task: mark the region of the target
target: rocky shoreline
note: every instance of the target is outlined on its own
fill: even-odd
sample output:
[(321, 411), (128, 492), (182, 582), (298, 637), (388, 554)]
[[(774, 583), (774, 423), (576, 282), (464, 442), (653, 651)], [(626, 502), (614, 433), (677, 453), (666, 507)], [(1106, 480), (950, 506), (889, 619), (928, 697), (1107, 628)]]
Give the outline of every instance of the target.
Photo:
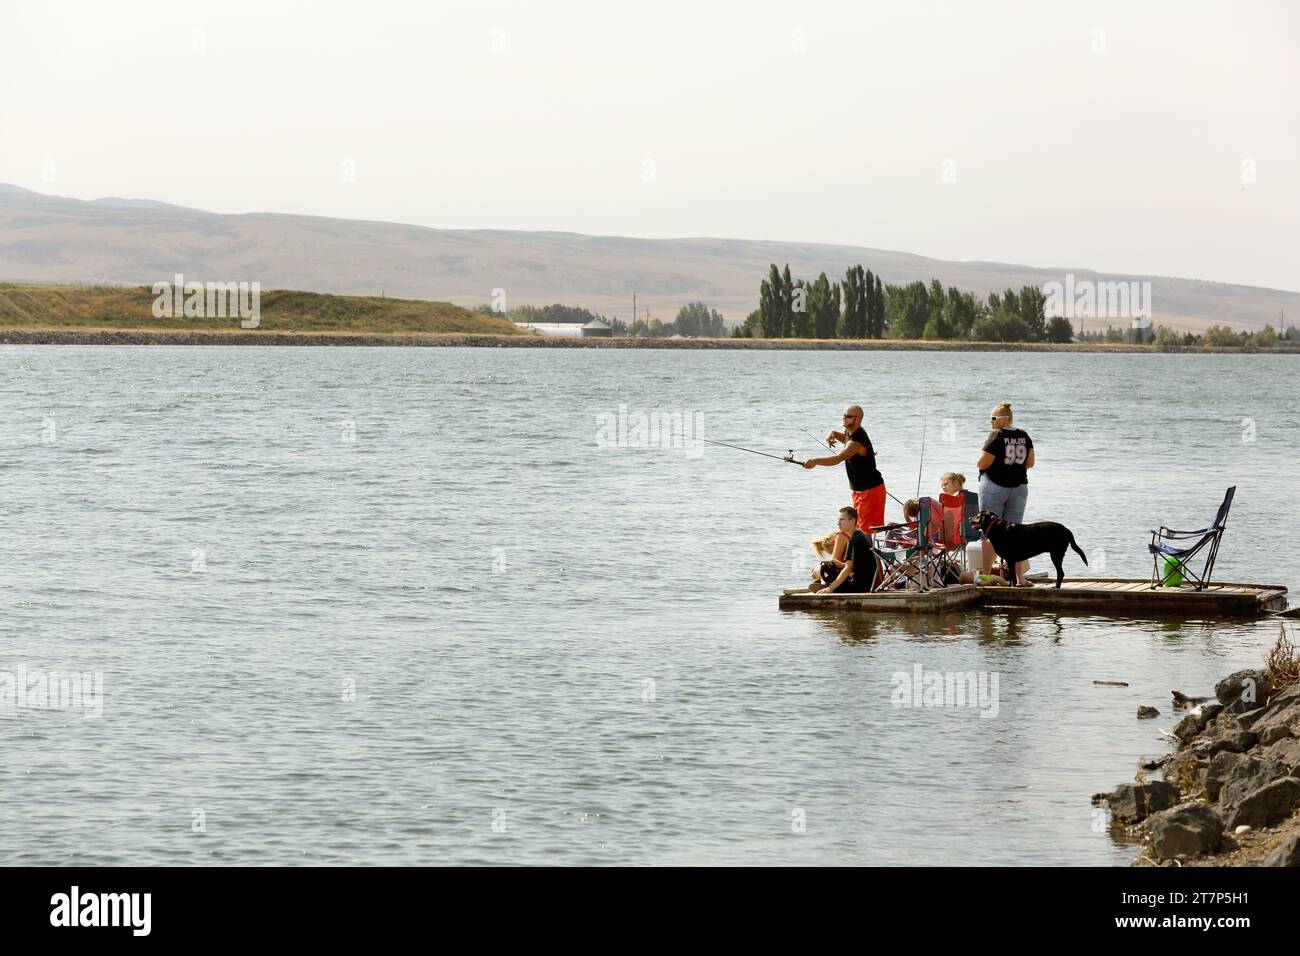
[(1063, 344), (885, 340), (593, 338), (528, 335), (500, 335), (449, 333), (366, 333), (344, 332), (305, 333), (271, 330), (201, 330), (69, 328), (0, 328), (0, 345), (195, 345), (421, 347), (677, 349), (696, 350), (954, 351), (999, 352), (1206, 353), (1259, 353), (1300, 355), (1300, 348), (1279, 348), (1264, 350), (1249, 348), (1167, 347), (1115, 344)]
[[(1094, 795), (1093, 804), (1109, 806), (1112, 826), (1125, 827), (1144, 842), (1135, 866), (1300, 866), (1300, 720), (1300, 683), (1295, 680), (1295, 657), (1278, 651), (1291, 649), (1284, 631), (1267, 668), (1235, 671), (1216, 685), (1213, 699), (1187, 698), (1175, 692), (1175, 706), (1187, 711), (1172, 730), (1176, 748), (1161, 759), (1142, 763), (1134, 783), (1118, 785), (1112, 793)], [(1159, 770), (1162, 780), (1145, 780), (1147, 770)], [(1139, 718), (1149, 717), (1152, 708), (1139, 708)], [(1288, 666), (1273, 666), (1279, 656)]]

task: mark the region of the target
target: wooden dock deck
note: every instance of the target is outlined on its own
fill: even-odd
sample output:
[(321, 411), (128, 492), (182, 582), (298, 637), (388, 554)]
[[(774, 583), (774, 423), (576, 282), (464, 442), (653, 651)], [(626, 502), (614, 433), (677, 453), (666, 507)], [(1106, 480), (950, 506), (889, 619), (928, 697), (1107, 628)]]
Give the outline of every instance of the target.
[(966, 607), (1009, 607), (1059, 611), (1074, 610), (1117, 615), (1202, 617), (1253, 617), (1286, 609), (1287, 589), (1283, 586), (1218, 581), (1199, 591), (1189, 588), (1152, 588), (1148, 579), (1101, 578), (1066, 579), (1059, 590), (1051, 583), (1037, 583), (1031, 588), (993, 587), (961, 585), (924, 592), (892, 591), (863, 594), (782, 594), (778, 602), (782, 610), (842, 608), (873, 612), (928, 613)]

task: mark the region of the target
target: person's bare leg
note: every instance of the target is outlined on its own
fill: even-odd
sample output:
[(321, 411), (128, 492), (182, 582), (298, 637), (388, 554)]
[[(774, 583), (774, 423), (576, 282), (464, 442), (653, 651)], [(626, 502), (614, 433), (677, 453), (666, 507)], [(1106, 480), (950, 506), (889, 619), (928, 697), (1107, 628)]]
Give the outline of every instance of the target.
[(987, 574), (991, 574), (994, 562), (995, 553), (991, 542), (986, 535), (981, 541), (981, 550), (983, 565), (983, 572)]

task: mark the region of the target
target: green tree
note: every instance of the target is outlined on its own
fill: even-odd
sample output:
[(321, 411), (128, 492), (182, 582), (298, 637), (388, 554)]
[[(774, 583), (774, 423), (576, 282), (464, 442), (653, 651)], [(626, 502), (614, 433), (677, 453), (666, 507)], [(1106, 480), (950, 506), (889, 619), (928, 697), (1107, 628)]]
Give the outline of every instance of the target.
[(752, 338), (761, 335), (761, 311), (756, 309), (749, 314), (741, 325), (737, 326), (733, 333), (734, 337)]
[(792, 324), (791, 335), (798, 338), (804, 339), (813, 337), (813, 317), (809, 300), (811, 288), (808, 283), (801, 279), (794, 283), (794, 292), (792, 302)]
[(841, 337), (849, 339), (861, 339), (866, 337), (866, 311), (867, 307), (865, 273), (861, 264), (847, 268), (842, 288), (843, 294), (843, 309)]
[(924, 327), (923, 337), (929, 339), (947, 339), (952, 337), (951, 326), (947, 312), (947, 297), (942, 283), (937, 279), (932, 279), (927, 297), (928, 315), (927, 321)]
[(953, 285), (947, 289), (945, 309), (950, 336), (956, 338), (968, 338), (979, 314), (979, 304), (974, 294), (961, 292)]
[(1074, 330), (1071, 322), (1063, 316), (1053, 316), (1047, 324), (1045, 334), (1046, 340), (1052, 343), (1063, 344), (1071, 342), (1074, 337)]
[(921, 339), (930, 317), (929, 294), (925, 283), (918, 280), (905, 286), (886, 286), (886, 317), (892, 337), (900, 339)]
[(880, 275), (874, 276), (874, 282), (868, 316), (868, 335), (873, 338), (882, 338), (886, 331), (886, 313), (884, 289)]
[(1033, 285), (1024, 285), (1020, 291), (1018, 313), (1030, 328), (1031, 341), (1043, 341), (1046, 337), (1046, 322), (1045, 309), (1046, 297), (1041, 288)]
[(836, 334), (840, 308), (840, 288), (838, 284), (832, 285), (823, 271), (811, 286), (809, 292), (809, 309), (812, 320), (812, 335), (819, 339), (834, 338)]
[(1181, 346), (1183, 343), (1183, 336), (1173, 329), (1164, 325), (1159, 325), (1155, 328), (1153, 342), (1158, 347), (1164, 348)]
[(782, 276), (775, 263), (771, 263), (768, 277), (760, 286), (759, 329), (763, 338), (775, 338), (780, 336), (782, 316), (781, 305), (783, 296), (781, 288)]
[(973, 329), (973, 337), (976, 341), (999, 342), (1023, 342), (1029, 339), (1031, 331), (1027, 323), (1017, 314), (1003, 310), (996, 312), (990, 312), (977, 319)]
[(794, 287), (788, 263), (784, 267), (782, 275), (780, 309), (781, 307), (780, 337), (792, 337), (795, 331), (793, 302), (794, 298)]
[(1278, 341), (1278, 336), (1275, 330), (1270, 325), (1266, 325), (1260, 332), (1254, 333), (1251, 337), (1251, 345), (1258, 348), (1271, 348), (1277, 345)]
[(1206, 346), (1215, 347), (1233, 347), (1242, 345), (1242, 337), (1227, 326), (1212, 325), (1206, 331), (1203, 338)]

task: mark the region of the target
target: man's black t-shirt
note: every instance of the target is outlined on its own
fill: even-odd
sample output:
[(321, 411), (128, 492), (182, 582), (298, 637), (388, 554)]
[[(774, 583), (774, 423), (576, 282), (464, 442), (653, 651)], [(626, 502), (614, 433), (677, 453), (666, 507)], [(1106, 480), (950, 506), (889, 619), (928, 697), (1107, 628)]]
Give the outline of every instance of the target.
[(865, 430), (861, 426), (847, 436), (850, 441), (860, 443), (866, 450), (866, 454), (859, 454), (845, 460), (845, 464), (851, 489), (855, 491), (865, 491), (883, 484), (883, 478), (877, 469), (874, 448)]
[(853, 570), (850, 577), (836, 590), (847, 593), (869, 592), (872, 588), (876, 569), (876, 558), (871, 546), (870, 538), (859, 528), (851, 537), (845, 553), (845, 561), (853, 561)]
[(995, 461), (986, 469), (982, 469), (979, 474), (988, 476), (993, 482), (1002, 487), (1017, 487), (1027, 483), (1027, 471), (1025, 464), (1029, 452), (1033, 447), (1032, 439), (1023, 430), (1012, 428), (1005, 428), (990, 433), (982, 450), (993, 455)]

